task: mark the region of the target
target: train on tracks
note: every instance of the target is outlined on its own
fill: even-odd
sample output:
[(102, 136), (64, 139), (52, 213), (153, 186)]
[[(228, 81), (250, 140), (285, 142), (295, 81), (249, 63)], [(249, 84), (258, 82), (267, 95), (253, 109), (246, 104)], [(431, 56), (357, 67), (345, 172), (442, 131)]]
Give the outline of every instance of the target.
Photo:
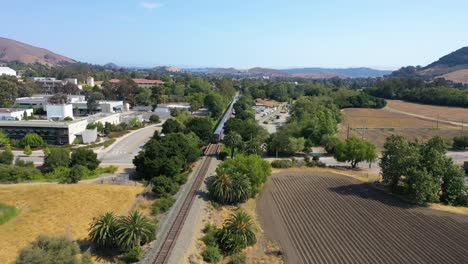
[(220, 143), (223, 138), (224, 134), (224, 127), (226, 122), (230, 119), (233, 114), (234, 110), (234, 105), (237, 101), (239, 97), (239, 95), (235, 95), (233, 99), (224, 113), (213, 134), (212, 143)]

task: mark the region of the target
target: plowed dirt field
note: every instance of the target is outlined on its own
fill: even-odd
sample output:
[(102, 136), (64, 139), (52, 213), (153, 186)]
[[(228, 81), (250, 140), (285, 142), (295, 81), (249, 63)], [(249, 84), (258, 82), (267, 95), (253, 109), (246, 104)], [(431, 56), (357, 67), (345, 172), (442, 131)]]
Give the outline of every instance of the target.
[(288, 172), (284, 171), (273, 175), (265, 186), (257, 204), (257, 211), (267, 236), (279, 243), (286, 257), (286, 263), (354, 263), (358, 264), (393, 263), (423, 264), (432, 263), (468, 263), (468, 216), (449, 213), (413, 206), (349, 177), (331, 173), (310, 171)]

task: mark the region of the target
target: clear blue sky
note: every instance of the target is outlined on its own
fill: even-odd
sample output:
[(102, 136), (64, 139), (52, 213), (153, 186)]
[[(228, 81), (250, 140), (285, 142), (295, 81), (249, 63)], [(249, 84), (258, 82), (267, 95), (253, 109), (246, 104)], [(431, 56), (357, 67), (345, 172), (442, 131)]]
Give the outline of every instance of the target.
[(366, 66), (384, 69), (392, 69), (408, 65), (425, 65), (450, 52), (468, 45), (468, 1), (462, 0), (266, 0), (147, 0), (143, 1), (133, 0), (1, 0), (1, 21), (0, 35), (45, 48), (81, 61), (101, 64), (112, 62), (126, 66), (154, 66), (159, 65), (232, 67), (245, 68), (257, 66), (279, 68), (303, 66), (334, 67)]

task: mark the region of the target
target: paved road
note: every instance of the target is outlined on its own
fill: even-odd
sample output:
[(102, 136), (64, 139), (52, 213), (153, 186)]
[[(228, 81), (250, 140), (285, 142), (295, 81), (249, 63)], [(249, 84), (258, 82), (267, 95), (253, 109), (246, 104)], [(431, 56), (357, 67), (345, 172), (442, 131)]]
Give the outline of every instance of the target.
[(103, 165), (133, 165), (132, 161), (135, 156), (139, 153), (143, 146), (152, 136), (156, 130), (161, 131), (162, 129), (162, 122), (161, 124), (153, 125), (140, 129), (117, 140), (114, 144), (98, 153), (98, 158)]

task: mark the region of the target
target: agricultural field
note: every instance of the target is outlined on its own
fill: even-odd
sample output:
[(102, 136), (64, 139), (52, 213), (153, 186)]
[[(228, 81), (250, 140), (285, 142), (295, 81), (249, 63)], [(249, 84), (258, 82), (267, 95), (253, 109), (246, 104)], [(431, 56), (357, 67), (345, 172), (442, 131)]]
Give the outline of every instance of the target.
[(413, 264), (424, 263), (465, 263), (468, 258), (468, 216), (429, 209), (410, 205), (353, 178), (329, 172), (306, 170), (308, 171), (285, 171), (273, 174), (259, 198), (256, 209), (267, 236), (279, 243), (287, 263), (409, 263)]
[(395, 110), (408, 113), (427, 117), (435, 119), (439, 119), (443, 121), (461, 122), (468, 123), (468, 109), (460, 107), (451, 107), (428, 105), (407, 102), (399, 100), (387, 100), (387, 109)]
[(142, 191), (143, 187), (85, 184), (66, 185), (56, 184), (42, 184), (40, 185), (24, 185), (0, 186), (0, 202), (18, 207), (18, 212), (16, 216), (0, 226), (0, 233), (2, 238), (0, 242), (0, 258), (3, 263), (12, 263), (19, 250), (35, 239), (40, 234), (66, 234), (77, 240), (83, 240), (87, 238), (89, 224), (93, 218), (107, 211), (114, 211), (117, 215), (125, 212), (136, 197)]
[(428, 140), (434, 136), (438, 135), (451, 140), (456, 136), (463, 134), (468, 135), (468, 128), (463, 129), (459, 126), (416, 117), (400, 113), (391, 112), (384, 109), (366, 109), (350, 108), (342, 110), (343, 116), (343, 120), (339, 127), (338, 135), (341, 139), (345, 139), (348, 135), (348, 125), (349, 127), (349, 136), (363, 137), (376, 145), (378, 150), (382, 149), (387, 137), (393, 134), (397, 134), (402, 135), (410, 139)]

